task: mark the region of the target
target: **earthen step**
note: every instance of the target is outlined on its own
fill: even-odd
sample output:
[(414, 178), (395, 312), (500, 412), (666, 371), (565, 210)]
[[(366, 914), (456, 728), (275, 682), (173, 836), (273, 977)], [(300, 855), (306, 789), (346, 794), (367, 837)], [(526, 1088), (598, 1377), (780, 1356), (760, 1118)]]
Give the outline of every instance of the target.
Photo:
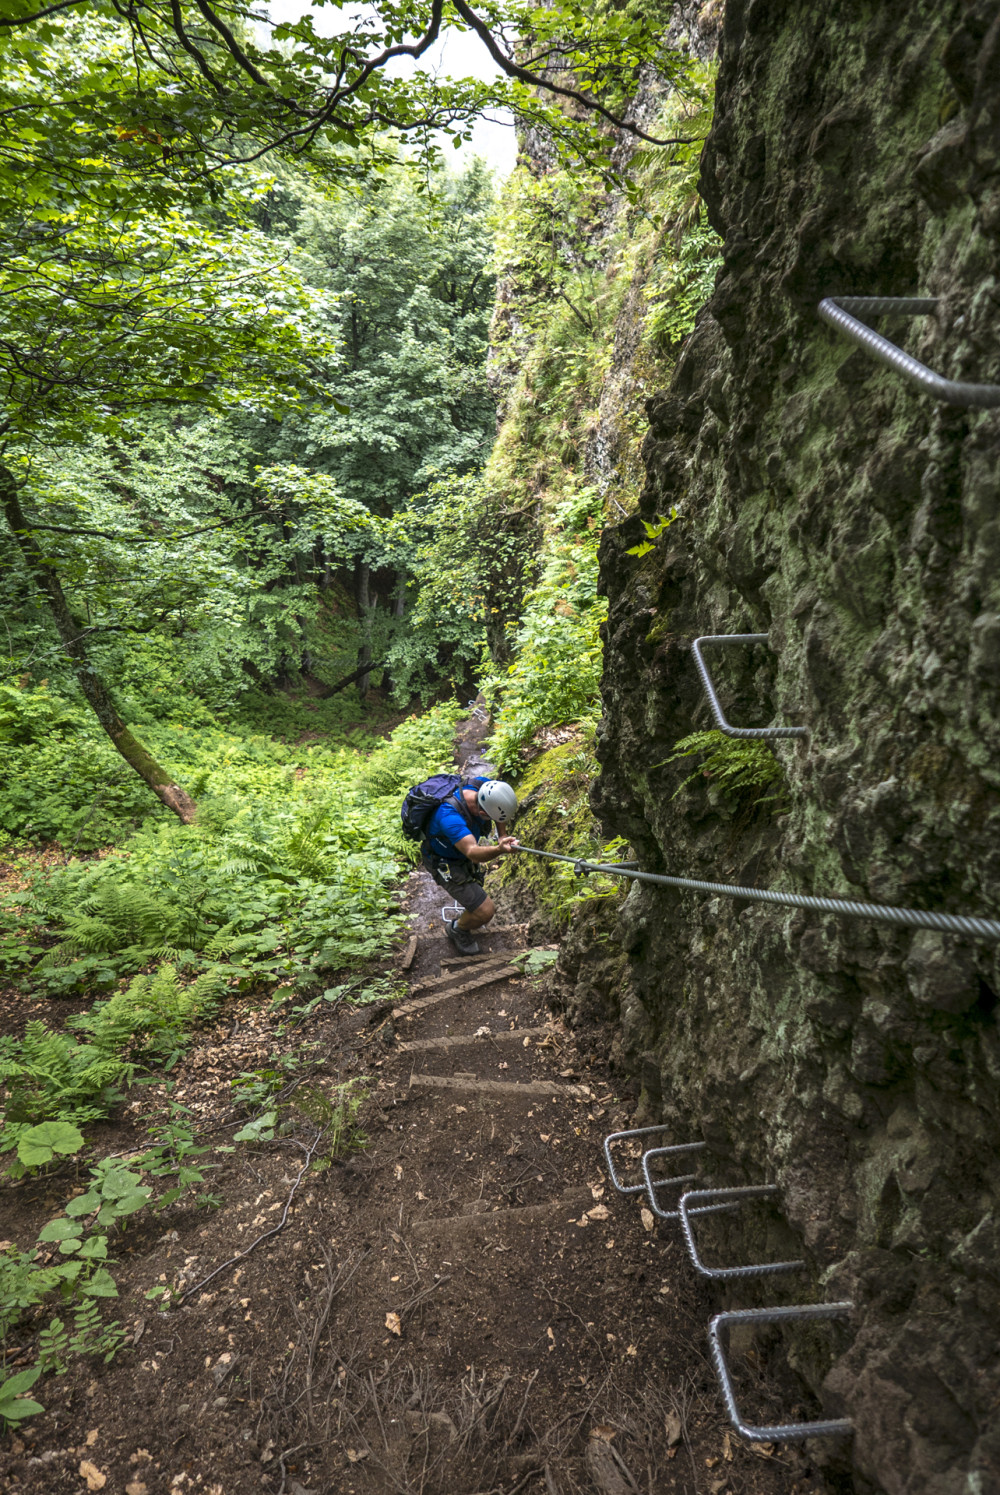
[(410, 1227), (414, 1237), (426, 1239), (441, 1235), (451, 1238), (464, 1234), (481, 1234), (491, 1231), (530, 1226), (540, 1222), (573, 1224), (573, 1217), (586, 1212), (594, 1203), (591, 1191), (587, 1188), (575, 1188), (554, 1199), (541, 1204), (517, 1208), (477, 1210), (446, 1217), (429, 1219), (416, 1222)]
[(442, 1076), (413, 1072), (410, 1077), (409, 1090), (424, 1089), (488, 1095), (513, 1099), (527, 1099), (552, 1098), (581, 1101), (588, 1101), (594, 1098), (594, 1093), (586, 1086), (548, 1081), (519, 1082), (484, 1080), (463, 1076)]
[[(498, 958), (497, 956), (481, 952), (476, 956), (456, 957), (445, 957), (438, 960), (442, 971), (456, 969), (474, 962), (482, 962)], [(539, 951), (555, 951), (559, 950), (559, 945), (545, 945), (524, 948), (513, 952), (506, 952), (509, 959), (521, 960), (525, 955)]]
[(401, 962), (401, 969), (405, 971), (409, 969), (415, 957), (418, 946), (418, 936), (414, 935), (410, 938)]
[(401, 1004), (393, 1009), (393, 1019), (407, 1017), (442, 1001), (506, 980), (521, 974), (515, 967), (504, 966), (491, 969), (474, 980), (455, 986), (449, 987)]
[(478, 962), (471, 968), (467, 965), (448, 972), (444, 975), (411, 985), (409, 989), (410, 995), (415, 997), (446, 988), (473, 976), (477, 978), (488, 970), (511, 964), (511, 957), (509, 953), (498, 953)]
[(534, 1039), (555, 1036), (552, 1030), (547, 1028), (514, 1028), (481, 1034), (475, 1033), (409, 1041), (398, 1044), (396, 1052), (405, 1053), (446, 1050), (470, 1044), (484, 1043), (491, 1040), (500, 1041), (509, 1041), (516, 1040), (523, 1044), (525, 1038)]

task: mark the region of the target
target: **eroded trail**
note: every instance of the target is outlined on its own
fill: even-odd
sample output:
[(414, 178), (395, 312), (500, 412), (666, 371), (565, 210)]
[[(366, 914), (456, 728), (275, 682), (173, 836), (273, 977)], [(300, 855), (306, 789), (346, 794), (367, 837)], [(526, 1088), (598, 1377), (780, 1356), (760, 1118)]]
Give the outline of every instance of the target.
[[(408, 998), (394, 1005), (393, 1040), (379, 1066), (380, 1126), (358, 1170), (353, 1228), (331, 1245), (337, 1262), (320, 1310), (301, 1317), (296, 1371), (270, 1400), (269, 1435), (278, 1449), (325, 1441), (321, 1457), (307, 1456), (311, 1486), (332, 1491), (575, 1492), (785, 1490), (804, 1467), (772, 1451), (741, 1449), (723, 1428), (704, 1351), (705, 1304), (686, 1267), (678, 1239), (657, 1237), (634, 1204), (613, 1195), (600, 1163), (602, 1136), (628, 1122), (607, 1075), (580, 1062), (572, 1036), (546, 1006), (544, 982), (524, 977), (508, 958), (528, 948), (523, 926), (481, 935), (482, 956), (459, 961), (441, 932), (437, 890), (419, 873), (413, 878), (418, 939)], [(326, 1337), (326, 1349), (310, 1360), (310, 1346)]]
[[(674, 1490), (699, 1495), (779, 1495), (819, 1488), (801, 1451), (743, 1447), (726, 1429), (705, 1349), (711, 1305), (689, 1268), (678, 1234), (611, 1189), (602, 1163), (602, 1137), (631, 1123), (632, 1106), (600, 1064), (583, 1060), (571, 1033), (547, 1004), (547, 976), (529, 977), (511, 959), (530, 950), (526, 925), (481, 934), (482, 956), (461, 960), (443, 936), (439, 891), (422, 872), (407, 884), (413, 934), (405, 989), (391, 1004), (317, 1011), (295, 1035), (305, 1059), (285, 1093), (292, 1130), (268, 1142), (220, 1152), (212, 1183), (223, 1203), (215, 1214), (180, 1208), (132, 1227), (118, 1244), (119, 1317), (131, 1341), (108, 1366), (81, 1360), (45, 1384), (45, 1412), (0, 1450), (3, 1490), (54, 1495), (99, 1488), (109, 1495), (247, 1495), (254, 1490), (279, 1495), (647, 1495)], [(175, 1097), (192, 1107), (213, 1142), (235, 1125), (227, 1081), (261, 1063), (282, 1030), (259, 1004), (241, 1009), (228, 1033), (208, 1032), (177, 1069)], [(366, 1147), (297, 1183), (310, 1138), (330, 1122), (322, 1099), (339, 1081), (367, 1074)], [(66, 1184), (58, 1178), (16, 1204), (37, 1225), (60, 1207)], [(185, 1297), (163, 1314), (145, 1296), (156, 1282)], [(124, 1155), (134, 1145), (127, 1116), (104, 1141)]]

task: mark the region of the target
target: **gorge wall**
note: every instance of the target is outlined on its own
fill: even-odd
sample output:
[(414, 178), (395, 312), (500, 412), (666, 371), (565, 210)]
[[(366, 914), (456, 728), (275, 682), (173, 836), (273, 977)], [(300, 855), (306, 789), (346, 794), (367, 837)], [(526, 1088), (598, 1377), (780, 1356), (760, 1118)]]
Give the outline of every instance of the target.
[[(701, 190), (725, 244), (723, 269), (667, 389), (651, 399), (640, 512), (603, 534), (600, 575), (610, 604), (594, 804), (607, 834), (627, 837), (647, 870), (995, 916), (1000, 906), (1000, 416), (938, 406), (821, 324), (815, 306), (828, 294), (937, 295), (937, 316), (880, 323), (888, 335), (950, 378), (1000, 380), (1000, 15), (996, 4), (914, 0), (821, 7), (808, 0), (727, 0), (713, 130), (703, 156)], [(707, 1138), (706, 1176), (716, 1183), (778, 1182), (782, 1201), (772, 1217), (733, 1217), (718, 1238), (748, 1261), (774, 1250), (808, 1257), (807, 1276), (773, 1283), (771, 1301), (853, 1299), (854, 1316), (840, 1339), (790, 1339), (791, 1359), (829, 1412), (854, 1418), (853, 1476), (885, 1491), (980, 1495), (1000, 1488), (1000, 957), (993, 946), (634, 884), (619, 919), (631, 963), (620, 1009), (625, 1060), (643, 1078), (645, 1118), (670, 1122), (674, 1141)], [(771, 647), (718, 651), (711, 661), (728, 718), (741, 725), (805, 724), (808, 738), (775, 746), (787, 782), (781, 796), (752, 810), (704, 777), (681, 789), (693, 762), (669, 762), (676, 741), (711, 724), (689, 649), (697, 634), (768, 632)], [(679, 516), (644, 557), (627, 554), (673, 506)]]

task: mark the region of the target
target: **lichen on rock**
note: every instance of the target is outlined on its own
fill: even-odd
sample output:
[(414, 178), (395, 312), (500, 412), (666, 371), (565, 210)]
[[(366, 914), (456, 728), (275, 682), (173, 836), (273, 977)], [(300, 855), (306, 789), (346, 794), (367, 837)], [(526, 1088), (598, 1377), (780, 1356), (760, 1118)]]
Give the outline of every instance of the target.
[[(823, 295), (938, 296), (936, 317), (882, 319), (880, 330), (948, 377), (984, 382), (1000, 378), (996, 309), (1000, 252), (1000, 25), (994, 4), (917, 0), (851, 8), (728, 0), (713, 129), (703, 158), (702, 191), (724, 244), (724, 268), (667, 388), (650, 399), (640, 511), (604, 533), (601, 579), (609, 601), (595, 803), (606, 832), (629, 840), (648, 870), (992, 916), (1000, 905), (1000, 415), (938, 406), (821, 324), (815, 310)], [(643, 1081), (645, 1113), (710, 1142), (705, 1173), (720, 1184), (777, 1180), (784, 1219), (810, 1266), (796, 1298), (848, 1296), (856, 1303), (848, 1339), (807, 1354), (791, 1335), (790, 1354), (828, 1408), (854, 1418), (854, 1474), (894, 1495), (1000, 1488), (1000, 1283), (994, 1257), (1000, 1213), (1000, 959), (998, 949), (880, 925), (634, 886), (619, 920), (631, 972), (620, 1006), (626, 1058)], [(688, 765), (669, 761), (675, 742), (711, 724), (689, 649), (697, 634), (767, 632), (770, 645), (720, 653), (716, 675), (727, 716), (742, 724), (805, 723), (806, 740), (774, 744), (787, 782), (788, 808), (738, 825), (736, 806), (697, 783), (673, 798)], [(643, 529), (675, 506), (680, 516), (646, 556), (632, 556)], [(730, 1222), (732, 1249), (753, 1252)]]

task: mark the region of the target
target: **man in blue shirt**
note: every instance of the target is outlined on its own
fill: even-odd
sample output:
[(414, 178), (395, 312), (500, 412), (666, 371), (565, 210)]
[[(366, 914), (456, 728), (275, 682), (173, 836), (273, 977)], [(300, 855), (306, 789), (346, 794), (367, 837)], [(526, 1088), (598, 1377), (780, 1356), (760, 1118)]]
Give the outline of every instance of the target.
[[(434, 878), (465, 911), (459, 918), (446, 922), (446, 933), (460, 954), (478, 954), (479, 947), (471, 932), (487, 924), (495, 916), (495, 905), (483, 888), (484, 864), (517, 851), (518, 843), (507, 831), (517, 811), (517, 796), (509, 786), (499, 781), (473, 777), (439, 807), (428, 821), (426, 838), (422, 845), (424, 865)], [(483, 846), (478, 839), (489, 830), (491, 822), (497, 822), (498, 843)]]

